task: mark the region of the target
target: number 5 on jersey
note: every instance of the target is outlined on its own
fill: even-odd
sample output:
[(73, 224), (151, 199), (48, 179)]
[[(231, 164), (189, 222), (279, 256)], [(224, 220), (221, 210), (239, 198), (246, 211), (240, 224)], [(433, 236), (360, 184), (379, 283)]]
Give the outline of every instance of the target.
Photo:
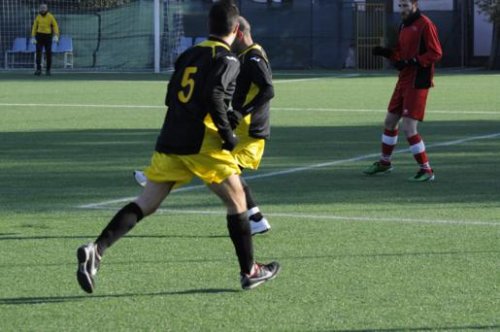
[(184, 71), (183, 77), (181, 83), (181, 85), (184, 90), (179, 91), (178, 94), (179, 101), (185, 104), (189, 102), (192, 97), (193, 91), (194, 93), (195, 82), (193, 77), (192, 76), (197, 73), (198, 68), (196, 67), (186, 67)]

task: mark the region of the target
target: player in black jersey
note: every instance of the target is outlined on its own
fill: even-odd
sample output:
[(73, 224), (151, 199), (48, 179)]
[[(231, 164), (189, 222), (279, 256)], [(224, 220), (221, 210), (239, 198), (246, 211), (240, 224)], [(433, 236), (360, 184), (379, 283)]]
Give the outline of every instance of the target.
[[(239, 22), (240, 26), (237, 37), (232, 46), (233, 50), (237, 53), (241, 64), (241, 69), (237, 79), (236, 88), (232, 103), (234, 110), (228, 114), (232, 129), (234, 129), (239, 141), (232, 153), (241, 169), (258, 169), (264, 153), (265, 143), (270, 135), (270, 101), (274, 96), (274, 90), (272, 80), (272, 73), (268, 58), (263, 48), (254, 42), (251, 33), (251, 27), (248, 21), (240, 15)], [(260, 210), (247, 183), (242, 178), (242, 182), (246, 196), (247, 206), (252, 235), (264, 233), (270, 230), (271, 226)], [(147, 178), (142, 171), (134, 171), (134, 177), (139, 185), (146, 186)]]
[[(246, 19), (240, 16), (239, 22), (240, 26), (237, 38), (233, 45), (233, 49), (238, 55), (241, 66), (240, 74), (238, 75), (236, 89), (232, 103), (233, 111), (228, 114), (229, 119), (239, 141), (233, 153), (238, 163), (242, 169), (258, 169), (264, 153), (265, 143), (270, 136), (270, 101), (274, 96), (274, 89), (272, 81), (272, 73), (269, 61), (264, 49), (253, 41), (250, 24)], [(271, 227), (257, 205), (250, 189), (246, 182), (242, 179), (247, 201), (248, 212), (251, 223), (252, 234), (267, 232)]]
[(261, 264), (255, 262), (253, 256), (253, 248), (244, 189), (239, 176), (241, 172), (237, 162), (231, 153), (237, 144), (237, 140), (231, 128), (227, 113), (233, 95), (240, 66), (237, 58), (231, 53), (230, 46), (237, 36), (239, 15), (237, 7), (229, 1), (220, 1), (212, 6), (209, 15), (209, 29), (210, 37), (207, 41), (187, 50), (176, 61), (175, 70), (169, 84), (166, 99), (168, 110), (150, 165), (145, 172), (148, 181), (142, 194), (133, 202), (128, 204), (119, 211), (94, 242), (81, 246), (77, 251), (78, 265), (77, 280), (84, 291), (92, 293), (98, 267), (105, 250), (131, 230), (141, 219), (154, 213), (173, 188), (188, 183), (195, 175), (203, 180), (211, 190), (221, 198), (227, 208), (227, 224), (230, 237), (234, 245), (240, 267), (241, 285), (243, 289), (251, 289), (275, 277), (280, 269), (279, 263)]

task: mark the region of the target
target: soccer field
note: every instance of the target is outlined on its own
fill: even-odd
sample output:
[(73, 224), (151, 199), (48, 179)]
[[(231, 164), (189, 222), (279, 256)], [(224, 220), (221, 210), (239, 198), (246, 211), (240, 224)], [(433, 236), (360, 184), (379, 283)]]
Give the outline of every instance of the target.
[(91, 330), (204, 331), (301, 331), (500, 330), (500, 74), (483, 71), (462, 73), (446, 71), (437, 74), (436, 88), (431, 91), (426, 121), (420, 126), (437, 179), (434, 183), (410, 184), (406, 179), (418, 170), (402, 134), (396, 157), (393, 174), (367, 178), (360, 172), (378, 158), (383, 117), (396, 79), (395, 73), (363, 75), (328, 72), (277, 73), (272, 114), (273, 130), (260, 171), (245, 173), (261, 208), (273, 227), (271, 232), (254, 238), (257, 260), (265, 262), (274, 258), (283, 264), (279, 278), (253, 291), (240, 291), (237, 261), (226, 228), (225, 213), (219, 200), (196, 181), (167, 198), (159, 213), (141, 222), (130, 234), (108, 251), (99, 272), (96, 291), (92, 296), (82, 292), (75, 279), (77, 246), (94, 239), (120, 207), (141, 191), (132, 179), (132, 171), (147, 166), (165, 113), (163, 103), (168, 76), (93, 74), (63, 74), (37, 79), (28, 74), (0, 74), (0, 331), (87, 331)]

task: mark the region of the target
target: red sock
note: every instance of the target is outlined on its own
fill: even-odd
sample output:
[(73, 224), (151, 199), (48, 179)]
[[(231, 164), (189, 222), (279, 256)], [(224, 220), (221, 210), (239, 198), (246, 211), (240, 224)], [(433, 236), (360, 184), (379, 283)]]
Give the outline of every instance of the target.
[(382, 151), (380, 161), (382, 164), (389, 165), (391, 164), (391, 160), (393, 151), (397, 143), (398, 139), (398, 129), (392, 130), (385, 129), (384, 133), (382, 137)]
[(408, 141), (410, 145), (410, 149), (421, 169), (426, 171), (428, 172), (432, 172), (426, 151), (424, 142), (419, 134), (417, 134), (413, 136), (408, 138)]

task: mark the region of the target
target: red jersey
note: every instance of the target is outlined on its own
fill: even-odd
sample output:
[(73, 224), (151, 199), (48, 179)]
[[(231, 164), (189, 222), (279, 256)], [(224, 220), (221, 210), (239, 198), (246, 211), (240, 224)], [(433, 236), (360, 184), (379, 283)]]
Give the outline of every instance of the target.
[(403, 69), (399, 75), (399, 84), (413, 87), (419, 89), (427, 89), (433, 86), (433, 80), (435, 63), (442, 58), (442, 50), (436, 27), (432, 21), (426, 16), (417, 11), (401, 24), (398, 43), (391, 57), (391, 61), (407, 60), (416, 58), (420, 66), (409, 66)]

